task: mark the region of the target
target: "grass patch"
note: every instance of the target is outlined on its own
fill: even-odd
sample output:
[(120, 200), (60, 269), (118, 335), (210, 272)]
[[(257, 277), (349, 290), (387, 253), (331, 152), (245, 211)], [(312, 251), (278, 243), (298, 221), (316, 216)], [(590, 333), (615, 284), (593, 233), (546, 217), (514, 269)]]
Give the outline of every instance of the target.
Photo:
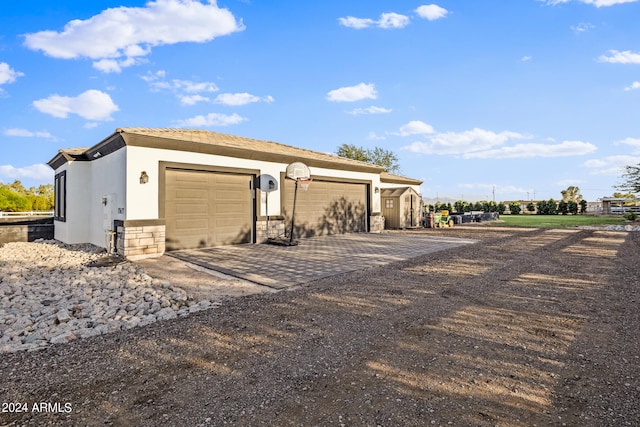
[(624, 217), (591, 216), (581, 215), (572, 216), (568, 215), (522, 215), (500, 215), (501, 222), (492, 222), (491, 225), (498, 226), (515, 226), (530, 227), (553, 228), (566, 228), (582, 226), (624, 225), (626, 224)]

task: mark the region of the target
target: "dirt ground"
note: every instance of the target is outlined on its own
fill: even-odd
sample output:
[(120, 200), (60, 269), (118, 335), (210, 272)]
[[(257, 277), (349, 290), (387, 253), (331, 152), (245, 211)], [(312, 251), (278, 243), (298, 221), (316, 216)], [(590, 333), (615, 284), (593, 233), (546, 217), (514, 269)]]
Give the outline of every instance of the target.
[[(0, 358), (0, 425), (157, 426), (362, 426), (638, 426), (640, 418), (640, 234), (580, 230), (507, 229), (482, 226), (420, 231), (476, 239), (480, 242), (395, 264), (325, 279), (291, 291), (255, 294), (224, 300), (222, 306), (181, 319), (156, 323), (145, 327), (56, 346), (38, 352), (6, 354)], [(16, 403), (28, 403), (27, 412), (15, 412)]]

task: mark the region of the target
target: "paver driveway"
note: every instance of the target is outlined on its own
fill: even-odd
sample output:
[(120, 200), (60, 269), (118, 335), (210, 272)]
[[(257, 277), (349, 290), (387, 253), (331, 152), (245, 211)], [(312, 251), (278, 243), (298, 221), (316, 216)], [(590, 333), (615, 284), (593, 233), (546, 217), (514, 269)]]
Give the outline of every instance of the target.
[(280, 289), (343, 273), (403, 260), (434, 252), (476, 242), (469, 239), (452, 238), (442, 235), (396, 232), (398, 233), (372, 234), (361, 233), (315, 237), (300, 240), (300, 245), (291, 247), (262, 244), (251, 244), (199, 249), (172, 251), (167, 254), (187, 262), (273, 288)]

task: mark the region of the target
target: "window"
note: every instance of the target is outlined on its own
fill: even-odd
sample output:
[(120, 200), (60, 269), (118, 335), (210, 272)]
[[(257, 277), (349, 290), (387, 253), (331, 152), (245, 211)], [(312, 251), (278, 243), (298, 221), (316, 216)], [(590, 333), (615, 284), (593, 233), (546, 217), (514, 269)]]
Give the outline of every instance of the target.
[(54, 180), (54, 219), (62, 222), (66, 222), (66, 171), (62, 171), (61, 173), (55, 175)]
[(393, 207), (393, 199), (386, 199), (385, 202), (385, 208), (390, 209), (394, 208)]

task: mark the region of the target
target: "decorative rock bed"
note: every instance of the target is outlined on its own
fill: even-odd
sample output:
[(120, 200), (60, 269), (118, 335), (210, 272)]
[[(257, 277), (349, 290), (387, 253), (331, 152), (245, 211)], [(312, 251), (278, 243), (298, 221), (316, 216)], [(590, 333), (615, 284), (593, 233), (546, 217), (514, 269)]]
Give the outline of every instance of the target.
[(634, 225), (629, 224), (625, 225), (618, 225), (596, 226), (583, 226), (579, 228), (584, 229), (601, 230), (608, 231), (624, 231), (628, 232), (635, 231), (640, 231), (640, 225)]
[(51, 345), (146, 325), (156, 321), (182, 317), (194, 312), (210, 308), (213, 304), (209, 300), (195, 301), (184, 290), (174, 287), (170, 283), (150, 277), (139, 267), (126, 262), (104, 263), (105, 253), (93, 245), (68, 245), (52, 240), (29, 243), (8, 243), (0, 248), (0, 353), (39, 349)]

